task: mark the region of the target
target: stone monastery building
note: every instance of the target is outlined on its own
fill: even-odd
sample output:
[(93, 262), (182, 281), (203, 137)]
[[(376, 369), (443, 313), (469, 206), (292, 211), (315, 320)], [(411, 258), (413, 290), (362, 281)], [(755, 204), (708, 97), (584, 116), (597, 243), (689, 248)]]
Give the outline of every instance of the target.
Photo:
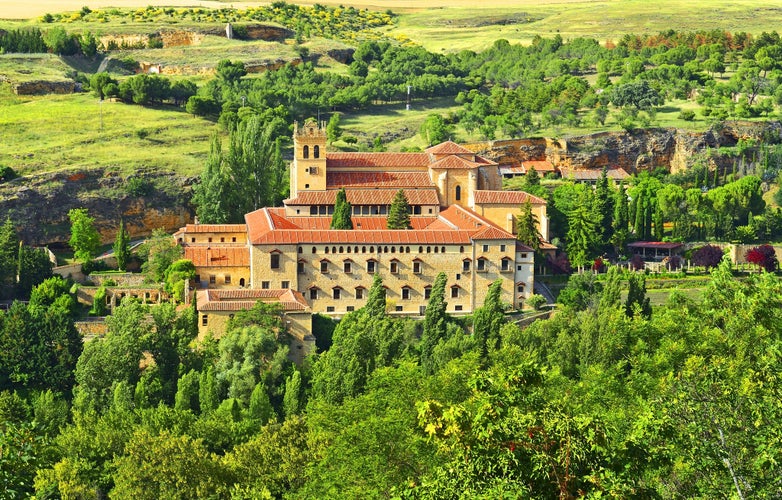
[[(339, 317), (364, 305), (375, 273), (380, 273), (386, 288), (390, 315), (423, 315), (435, 277), (441, 271), (447, 274), (446, 298), (449, 314), (469, 314), (482, 305), (490, 283), (502, 279), (503, 300), (518, 308), (533, 291), (534, 250), (517, 242), (513, 233), (522, 204), (530, 202), (544, 240), (549, 240), (545, 201), (523, 192), (502, 191), (498, 165), (450, 141), (417, 153), (362, 153), (326, 152), (326, 130), (312, 121), (294, 128), (294, 158), (290, 170), (290, 196), (281, 207), (266, 207), (245, 215), (245, 224), (218, 225), (190, 223), (173, 235), (197, 269), (197, 302), (201, 332), (221, 334), (229, 317), (238, 310), (249, 308), (258, 300), (282, 304), (294, 342), (291, 350), (295, 357), (306, 354), (315, 345), (311, 332), (311, 313), (319, 313)], [(411, 208), (411, 230), (386, 230), (386, 220), (393, 197), (402, 188)], [(329, 230), (337, 193), (343, 186), (352, 209), (353, 230)]]

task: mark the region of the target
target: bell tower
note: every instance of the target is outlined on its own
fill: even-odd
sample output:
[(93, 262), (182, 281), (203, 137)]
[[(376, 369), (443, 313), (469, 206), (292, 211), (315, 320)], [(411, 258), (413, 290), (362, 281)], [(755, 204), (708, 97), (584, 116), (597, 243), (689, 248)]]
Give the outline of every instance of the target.
[(290, 170), (291, 182), (290, 197), (295, 198), (301, 191), (326, 190), (326, 147), (327, 137), (324, 128), (314, 121), (310, 120), (299, 127), (298, 123), (294, 123), (293, 139), (294, 143), (294, 159)]

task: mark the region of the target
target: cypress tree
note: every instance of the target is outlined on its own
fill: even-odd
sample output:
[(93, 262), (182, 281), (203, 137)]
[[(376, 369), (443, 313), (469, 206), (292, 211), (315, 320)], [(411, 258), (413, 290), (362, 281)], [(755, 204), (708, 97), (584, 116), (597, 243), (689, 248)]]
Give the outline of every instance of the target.
[(435, 347), (438, 343), (446, 338), (447, 334), (447, 312), (446, 314), (447, 302), (444, 300), (447, 277), (445, 273), (441, 272), (436, 277), (425, 312), (423, 331), (420, 343), (421, 353), (421, 365), (426, 373), (430, 375), (434, 371), (431, 358)]
[(382, 280), (379, 274), (375, 274), (372, 285), (369, 292), (367, 302), (364, 308), (370, 317), (375, 318), (385, 316), (386, 310), (386, 291), (383, 285)]
[(612, 222), (614, 209), (613, 204), (613, 199), (607, 176), (607, 168), (604, 167), (596, 184), (594, 203), (595, 212), (598, 222), (598, 228), (599, 236), (603, 242), (607, 242), (611, 239), (613, 231)]
[(181, 411), (192, 410), (197, 411), (199, 394), (199, 376), (196, 371), (192, 370), (179, 378), (177, 382), (177, 391), (175, 397), (175, 408)]
[(387, 228), (396, 230), (401, 229), (406, 229), (410, 228), (410, 207), (403, 190), (400, 189), (396, 194), (393, 200), (389, 211), (389, 215), (387, 221)]
[(540, 177), (533, 165), (527, 172), (524, 178), (524, 182), (525, 186), (540, 186)]
[(208, 369), (202, 372), (199, 385), (199, 405), (202, 413), (208, 413), (216, 409), (219, 403), (216, 382), (214, 372), (214, 368), (210, 366)]
[(530, 201), (529, 200), (522, 205), (521, 214), (517, 221), (516, 227), (517, 231), (517, 239), (522, 243), (538, 251), (540, 246), (540, 234), (537, 229), (538, 225), (538, 221), (534, 213), (533, 213)]
[(273, 419), (275, 415), (270, 400), (263, 382), (259, 382), (254, 388), (251, 394), (249, 406), (249, 410), (250, 418), (259, 420), (264, 425), (268, 422)]
[(617, 254), (622, 253), (628, 236), (629, 214), (627, 195), (624, 184), (620, 184), (614, 203), (614, 213), (612, 223), (613, 231), (612, 240)]
[(19, 250), (19, 240), (14, 226), (8, 217), (4, 223), (0, 228), (0, 296), (9, 295), (15, 284), (18, 266), (17, 261)]
[(650, 303), (650, 299), (646, 297), (645, 276), (640, 273), (632, 273), (629, 278), (628, 282), (629, 286), (627, 298), (625, 304), (625, 312), (628, 317), (633, 317), (635, 312), (635, 306), (637, 303), (640, 307), (640, 313), (645, 318), (650, 318), (652, 311)]
[(129, 235), (122, 219), (120, 219), (120, 225), (118, 230), (113, 248), (117, 264), (119, 270), (125, 271), (127, 267), (127, 264), (130, 258)]
[(301, 373), (296, 369), (293, 374), (286, 379), (284, 396), (283, 401), (283, 410), (287, 419), (299, 413), (301, 405)]
[(335, 205), (330, 227), (332, 229), (344, 230), (353, 229), (351, 217), (351, 204), (347, 201), (345, 189), (341, 188), (337, 193)]
[(474, 335), (481, 347), (482, 359), (487, 361), (489, 350), (498, 348), (500, 336), (500, 329), (504, 321), (504, 309), (501, 302), (502, 280), (496, 280), (490, 287), (484, 302), (483, 306), (476, 311), (474, 317)]

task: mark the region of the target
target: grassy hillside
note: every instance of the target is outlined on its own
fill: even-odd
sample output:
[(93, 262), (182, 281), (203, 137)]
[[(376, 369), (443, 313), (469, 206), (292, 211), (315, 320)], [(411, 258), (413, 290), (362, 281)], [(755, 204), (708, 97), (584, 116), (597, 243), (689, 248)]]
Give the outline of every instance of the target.
[(172, 107), (149, 108), (106, 101), (101, 105), (93, 95), (85, 94), (14, 97), (7, 84), (0, 84), (0, 137), (0, 164), (11, 166), (20, 174), (25, 174), (71, 167), (109, 167), (127, 172), (142, 166), (151, 166), (180, 172), (188, 176), (200, 172), (209, 149), (209, 140), (215, 125), (208, 121), (189, 115), (180, 109)]

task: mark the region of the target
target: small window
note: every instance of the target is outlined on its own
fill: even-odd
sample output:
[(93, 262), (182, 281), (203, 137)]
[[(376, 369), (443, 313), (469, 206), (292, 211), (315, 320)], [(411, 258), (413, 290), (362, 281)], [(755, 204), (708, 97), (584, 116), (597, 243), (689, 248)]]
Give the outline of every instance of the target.
[(362, 288), (356, 288), (355, 291), (355, 298), (358, 299), (363, 299), (364, 295), (364, 289)]
[(319, 153), (320, 153), (318, 144), (313, 147), (313, 156), (315, 159), (319, 158)]
[(522, 271), (523, 269), (522, 270), (523, 266), (521, 265), (517, 265), (517, 271)]
[(346, 309), (347, 312), (353, 312), (354, 310), (354, 306), (347, 306)]
[(221, 237), (220, 240), (221, 243), (224, 243), (225, 242), (225, 238), (223, 237)]
[(459, 186), (457, 185), (455, 189), (455, 199), (456, 201), (460, 201), (461, 199), (461, 186)]
[(310, 146), (306, 145), (303, 148), (303, 157), (304, 159), (308, 159), (309, 157), (309, 147)]
[(324, 260), (323, 259), (320, 263), (320, 271), (323, 273), (328, 273), (328, 261)]
[(335, 310), (334, 306), (327, 306), (326, 311), (329, 312), (334, 312)]
[(270, 281), (262, 281), (261, 284), (261, 288), (264, 289), (270, 289)]
[(522, 294), (524, 293), (525, 286), (523, 283), (519, 283), (518, 285), (517, 283), (517, 293)]
[(349, 274), (352, 273), (352, 263), (349, 261), (345, 261), (343, 264), (343, 268), (344, 272)]
[(483, 258), (478, 258), (476, 266), (476, 270), (480, 272), (482, 271), (486, 271), (487, 267), (487, 260)]
[(463, 259), (463, 272), (470, 272), (471, 262), (469, 259), (465, 259), (464, 261)]
[(390, 273), (395, 274), (399, 272), (399, 268), (398, 263), (399, 262), (394, 261), (390, 262)]
[(333, 291), (333, 299), (337, 300), (341, 299), (341, 289), (339, 288), (334, 288)]
[(279, 269), (280, 267), (280, 254), (278, 253), (274, 253), (270, 254), (270, 265), (271, 269)]
[(300, 274), (304, 274), (305, 272), (305, 263), (303, 262), (298, 262), (297, 265), (297, 273)]
[(208, 243), (209, 241), (211, 244), (212, 240), (212, 237), (209, 237), (208, 239)]
[(214, 275), (210, 275), (209, 278), (209, 283), (212, 284), (216, 284), (216, 276)]
[(225, 284), (231, 284), (231, 276), (229, 275), (225, 275), (224, 280)]
[(431, 288), (432, 287), (428, 286), (424, 288), (424, 298), (428, 300), (430, 298), (431, 294)]
[(458, 298), (459, 296), (459, 287), (457, 286), (455, 286), (451, 288), (451, 298)]
[(232, 237), (232, 242), (235, 243), (236, 241), (236, 237)]
[(367, 272), (373, 275), (376, 271), (376, 261), (372, 260), (368, 261), (367, 262)]
[(240, 279), (239, 283), (240, 287), (244, 287), (245, 285), (245, 278), (240, 278)]
[(500, 245), (500, 250), (501, 252), (505, 252), (506, 250), (506, 245), (502, 244), (504, 245)]
[(203, 315), (202, 318), (202, 326), (208, 326), (208, 315)]
[(196, 239), (195, 237), (191, 237), (191, 243), (195, 243)]
[(410, 298), (410, 288), (404, 287), (406, 288), (402, 288), (402, 292), (401, 295), (403, 300), (409, 300)]
[(311, 300), (315, 300), (318, 299), (318, 289), (316, 288), (311, 288), (309, 293), (310, 297)]
[(521, 258), (526, 259), (527, 257), (527, 253), (522, 253), (521, 256)]
[(413, 273), (416, 274), (420, 274), (421, 272), (421, 262), (419, 261), (414, 261), (413, 264)]
[(400, 312), (404, 311), (403, 310), (403, 306), (399, 305), (398, 304), (395, 308), (395, 311)]
[(284, 289), (289, 289), (290, 287), (290, 282), (288, 281), (282, 281), (281, 284), (281, 288)]
[(455, 305), (455, 311), (461, 311), (463, 310), (463, 306), (461, 305)]
[(200, 284), (201, 278), (200, 280), (200, 275), (196, 274), (194, 280), (197, 285)]
[(485, 244), (484, 243), (483, 247), (482, 247), (484, 252), (490, 251), (489, 250), (489, 245)]
[(507, 258), (503, 258), (501, 261), (501, 271), (504, 272), (512, 271), (512, 263), (511, 259)]
[(312, 255), (317, 253), (317, 248), (313, 246), (311, 250)]

